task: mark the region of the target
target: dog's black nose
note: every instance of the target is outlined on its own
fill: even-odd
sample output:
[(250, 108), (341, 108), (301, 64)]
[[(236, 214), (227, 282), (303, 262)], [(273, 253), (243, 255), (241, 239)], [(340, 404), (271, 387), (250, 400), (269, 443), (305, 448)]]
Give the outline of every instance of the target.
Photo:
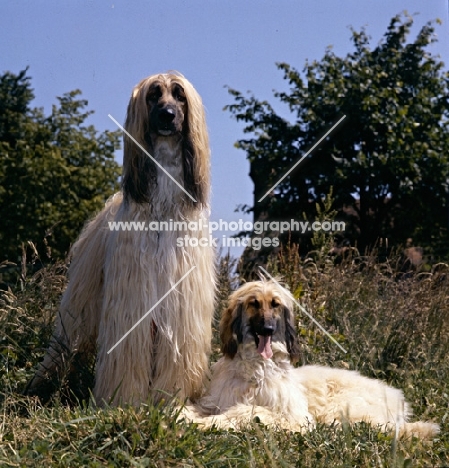
[(274, 321), (270, 320), (271, 321), (265, 321), (263, 327), (263, 333), (261, 333), (265, 336), (272, 335), (275, 331), (275, 325)]
[(175, 116), (175, 111), (173, 108), (167, 107), (168, 108), (161, 109), (158, 116), (161, 123), (165, 124), (169, 124), (170, 123), (174, 120)]

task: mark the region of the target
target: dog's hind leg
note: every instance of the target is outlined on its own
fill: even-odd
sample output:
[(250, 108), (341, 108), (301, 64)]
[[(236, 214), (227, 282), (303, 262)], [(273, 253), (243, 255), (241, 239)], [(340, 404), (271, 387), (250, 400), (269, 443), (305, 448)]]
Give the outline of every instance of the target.
[(104, 238), (105, 210), (89, 223), (72, 249), (72, 255), (73, 259), (68, 272), (69, 283), (63, 297), (56, 321), (55, 330), (51, 339), (46, 353), (35, 374), (26, 387), (25, 393), (29, 395), (38, 395), (44, 402), (71, 370), (72, 363), (76, 362), (78, 366), (87, 361), (95, 351), (102, 297), (103, 281), (104, 245)]

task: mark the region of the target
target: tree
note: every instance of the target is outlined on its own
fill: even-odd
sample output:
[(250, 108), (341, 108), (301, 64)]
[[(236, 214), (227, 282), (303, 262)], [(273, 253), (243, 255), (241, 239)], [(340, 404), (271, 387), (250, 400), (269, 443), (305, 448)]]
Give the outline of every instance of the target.
[[(274, 96), (287, 106), (295, 119), (291, 122), (277, 115), (269, 103), (230, 89), (235, 102), (227, 107), (235, 118), (246, 123), (244, 130), (251, 137), (237, 141), (236, 146), (246, 151), (251, 166), (250, 175), (254, 183), (254, 206), (242, 209), (254, 212), (254, 218), (283, 219), (302, 218), (304, 212), (310, 220), (315, 214), (315, 208), (333, 188), (336, 208), (340, 217), (350, 223), (345, 235), (363, 251), (374, 246), (380, 238), (387, 238), (391, 245), (404, 245), (409, 237), (438, 256), (449, 253), (449, 133), (448, 124), (449, 110), (448, 73), (443, 71), (443, 63), (426, 51), (426, 46), (435, 41), (433, 23), (425, 24), (413, 42), (406, 43), (413, 22), (413, 18), (396, 16), (392, 20), (380, 44), (372, 50), (365, 31), (351, 33), (355, 51), (342, 58), (338, 57), (328, 48), (321, 62), (306, 63), (302, 74), (288, 64), (277, 64), (289, 86), (288, 92), (276, 92)], [(300, 158), (342, 115), (346, 115), (344, 122), (285, 179), (261, 203), (257, 202)], [(303, 253), (311, 245), (302, 237)]]
[(44, 116), (43, 110), (29, 107), (34, 96), (26, 69), (17, 75), (7, 72), (0, 79), (0, 260), (8, 259), (15, 262), (21, 254), (21, 244), (30, 241), (35, 242), (43, 259), (51, 251), (51, 256), (55, 258), (64, 256), (86, 221), (104, 205), (105, 199), (118, 189), (119, 166), (114, 160), (114, 150), (119, 144), (119, 132), (106, 132), (98, 134), (94, 127), (84, 123), (93, 111), (86, 111), (87, 101), (78, 99), (80, 91), (72, 91), (58, 98), (60, 104), (53, 106), (51, 116)]

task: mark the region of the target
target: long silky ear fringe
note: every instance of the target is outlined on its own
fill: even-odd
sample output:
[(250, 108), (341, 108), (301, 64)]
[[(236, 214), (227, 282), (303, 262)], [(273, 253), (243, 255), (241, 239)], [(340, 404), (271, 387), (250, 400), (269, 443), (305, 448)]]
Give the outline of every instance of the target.
[(284, 314), (285, 326), (286, 327), (285, 336), (287, 347), (292, 363), (296, 363), (299, 359), (300, 354), (300, 350), (298, 338), (296, 329), (294, 323), (293, 319), (294, 315), (289, 308), (284, 306), (283, 310)]
[[(183, 155), (182, 159), (183, 167), (183, 171), (184, 187), (189, 194), (196, 200), (196, 203), (204, 205), (208, 196), (204, 191), (204, 187), (197, 181), (198, 178), (195, 173), (195, 152), (187, 131), (183, 141), (183, 149), (182, 151)], [(184, 200), (189, 204), (195, 203), (188, 197)]]
[(156, 185), (157, 178), (155, 165), (147, 155), (142, 152), (134, 142), (130, 142), (129, 138), (125, 137), (125, 152), (130, 160), (130, 164), (124, 166), (122, 182), (122, 189), (124, 193), (125, 201), (129, 203), (130, 199), (137, 203), (148, 203), (150, 200), (150, 187)]
[(233, 359), (237, 352), (238, 346), (238, 338), (242, 339), (242, 330), (241, 332), (242, 323), (243, 305), (240, 303), (234, 303), (227, 309), (223, 315), (220, 325), (221, 350), (223, 354)]
[[(134, 141), (124, 134), (124, 147), (123, 170), (122, 187), (125, 197), (125, 201), (130, 202), (129, 198), (138, 203), (145, 203), (149, 202), (151, 183), (156, 181), (156, 170), (152, 161), (139, 147)], [(149, 122), (148, 109), (146, 99), (147, 90), (156, 77), (150, 77), (141, 81), (134, 89), (128, 105), (125, 126), (125, 130), (151, 155), (152, 149), (150, 139), (145, 137), (149, 127)]]
[(187, 126), (188, 136), (185, 148), (192, 152), (193, 160), (193, 181), (187, 181), (186, 189), (189, 190), (189, 185), (193, 182), (192, 189), (194, 198), (203, 205), (207, 205), (210, 188), (210, 151), (204, 107), (200, 96), (190, 82), (181, 75), (172, 78), (182, 86), (185, 92), (188, 107), (187, 116)]

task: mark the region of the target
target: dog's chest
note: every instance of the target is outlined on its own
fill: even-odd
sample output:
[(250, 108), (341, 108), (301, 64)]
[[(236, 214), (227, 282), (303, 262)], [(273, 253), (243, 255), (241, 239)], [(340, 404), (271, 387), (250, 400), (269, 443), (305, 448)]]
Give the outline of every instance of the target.
[(164, 168), (181, 166), (182, 160), (182, 146), (180, 142), (173, 142), (169, 140), (158, 141), (158, 142), (155, 146), (154, 152), (154, 156), (158, 163), (162, 165)]
[(290, 385), (290, 375), (289, 370), (291, 366), (288, 360), (282, 357), (274, 356), (275, 359), (264, 359), (256, 352), (254, 346), (246, 346), (240, 348), (238, 358), (234, 359), (236, 375), (248, 386), (248, 393), (254, 401), (252, 402), (261, 405), (265, 405), (267, 401), (272, 399), (274, 394), (278, 393), (281, 388)]

